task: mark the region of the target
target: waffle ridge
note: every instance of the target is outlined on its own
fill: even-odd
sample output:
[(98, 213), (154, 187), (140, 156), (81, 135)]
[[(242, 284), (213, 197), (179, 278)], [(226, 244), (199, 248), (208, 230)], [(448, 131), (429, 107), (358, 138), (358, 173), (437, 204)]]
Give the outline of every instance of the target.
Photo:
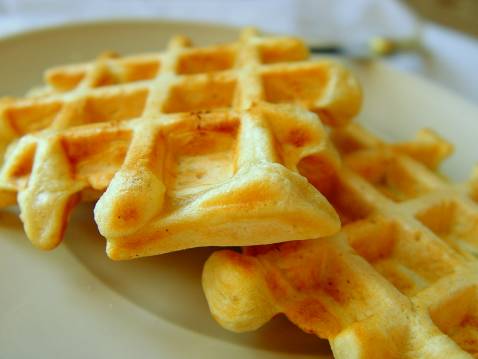
[[(45, 129), (60, 129), (89, 123), (119, 121), (145, 115), (146, 100), (153, 100), (164, 106), (161, 112), (170, 113), (211, 109), (222, 107), (231, 107), (234, 83), (245, 69), (236, 63), (249, 54), (257, 54), (256, 73), (263, 78), (266, 100), (270, 102), (297, 102), (314, 111), (321, 113), (322, 117), (331, 121), (347, 121), (357, 113), (360, 102), (357, 98), (360, 94), (347, 71), (333, 61), (325, 60), (307, 61), (308, 51), (299, 39), (284, 37), (260, 37), (251, 29), (245, 29), (241, 41), (233, 43), (200, 48), (191, 47), (189, 39), (179, 36), (173, 38), (165, 52), (130, 56), (122, 58), (111, 52), (104, 53), (96, 61), (89, 63), (61, 66), (48, 70), (45, 75), (46, 87), (23, 99), (5, 98), (0, 101), (1, 144), (3, 148), (14, 139), (25, 134)], [(162, 93), (172, 99), (161, 99), (159, 94), (149, 96), (151, 90)], [(321, 92), (327, 90), (333, 96), (322, 96)], [(248, 40), (252, 47), (242, 46)], [(315, 81), (318, 77), (322, 77), (322, 83)], [(191, 101), (187, 103), (187, 97), (191, 97)]]
[(478, 276), (478, 203), (473, 191), (477, 179), (462, 183), (450, 183), (435, 170), (452, 151), (452, 146), (430, 130), (421, 131), (415, 140), (389, 145), (357, 124), (351, 124), (346, 127), (333, 130), (331, 135), (344, 163), (335, 186), (327, 195), (345, 225), (338, 234), (314, 240), (247, 247), (240, 253), (228, 250), (216, 251), (206, 262), (203, 273), (203, 286), (212, 314), (221, 325), (233, 331), (255, 330), (280, 312), (305, 331), (329, 340), (335, 358), (468, 358), (478, 356), (478, 309), (476, 305)]
[[(244, 245), (269, 243), (270, 239), (281, 241), (327, 235), (339, 231), (339, 220), (329, 202), (298, 173), (304, 161), (314, 164), (325, 177), (334, 175), (340, 161), (320, 120), (310, 109), (332, 126), (348, 122), (359, 109), (361, 100), (360, 89), (351, 75), (339, 65), (327, 60), (304, 61), (307, 53), (302, 43), (295, 39), (259, 37), (253, 29), (245, 29), (237, 43), (207, 48), (190, 48), (189, 40), (183, 37), (174, 38), (164, 53), (120, 59), (109, 54), (90, 64), (61, 67), (46, 72), (50, 88), (24, 100), (5, 102), (0, 123), (11, 130), (3, 143), (21, 135), (8, 149), (0, 176), (0, 205), (9, 205), (17, 200), (27, 235), (34, 244), (43, 249), (52, 249), (60, 243), (72, 208), (81, 200), (99, 198), (94, 211), (100, 233), (107, 238), (107, 254), (114, 259), (127, 259), (205, 245)], [(24, 109), (36, 105), (42, 107), (39, 116), (22, 117)], [(265, 236), (273, 230), (275, 237)]]

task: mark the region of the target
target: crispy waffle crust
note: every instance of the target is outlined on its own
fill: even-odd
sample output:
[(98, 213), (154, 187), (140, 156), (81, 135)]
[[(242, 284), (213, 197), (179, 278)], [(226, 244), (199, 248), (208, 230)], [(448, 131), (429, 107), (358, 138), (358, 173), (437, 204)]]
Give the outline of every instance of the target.
[(335, 233), (340, 229), (339, 218), (330, 204), (300, 173), (304, 174), (326, 191), (339, 166), (339, 159), (317, 114), (332, 127), (346, 123), (359, 111), (361, 92), (354, 78), (338, 64), (328, 61), (308, 61), (306, 47), (297, 39), (259, 37), (252, 29), (246, 29), (237, 43), (194, 49), (186, 38), (174, 38), (165, 53), (121, 58), (107, 55), (92, 63), (60, 67), (48, 71), (46, 77), (49, 87), (26, 99), (7, 99), (2, 102), (0, 121), (3, 145), (16, 141), (8, 149), (0, 178), (0, 205), (8, 205), (18, 201), (26, 233), (35, 245), (46, 250), (60, 243), (71, 210), (79, 200), (100, 197), (95, 208), (95, 217), (99, 230), (107, 239), (107, 254), (114, 259), (125, 259), (162, 253), (191, 247), (215, 245), (250, 245), (318, 237)]
[(302, 330), (329, 339), (335, 358), (468, 358), (478, 356), (478, 261), (478, 209), (476, 193), (476, 179), (464, 184), (449, 183), (434, 170), (452, 150), (451, 146), (429, 130), (422, 131), (415, 141), (390, 145), (373, 136), (357, 125), (351, 125), (346, 128), (333, 131), (332, 136), (345, 164), (340, 171), (335, 187), (327, 195), (345, 225), (339, 234), (320, 239), (243, 248), (242, 254), (228, 249), (215, 252), (204, 265), (203, 286), (213, 317), (226, 328), (235, 331), (255, 330), (277, 314), (283, 313)]

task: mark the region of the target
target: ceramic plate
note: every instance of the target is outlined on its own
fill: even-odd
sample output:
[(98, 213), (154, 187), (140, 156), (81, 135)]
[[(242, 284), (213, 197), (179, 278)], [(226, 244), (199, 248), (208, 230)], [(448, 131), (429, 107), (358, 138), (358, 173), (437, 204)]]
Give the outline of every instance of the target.
[[(217, 325), (211, 317), (201, 290), (200, 279), (202, 264), (213, 249), (198, 249), (126, 262), (113, 262), (104, 255), (104, 241), (98, 234), (92, 218), (92, 207), (80, 206), (74, 213), (64, 243), (55, 251), (43, 253), (32, 247), (23, 232), (20, 220), (14, 210), (0, 212), (0, 358), (50, 358), (57, 357), (80, 358), (182, 358), (187, 357), (202, 358), (322, 358), (331, 357), (327, 342), (303, 333), (280, 316), (256, 332), (243, 334), (229, 333)], [(179, 33), (191, 36), (197, 45), (233, 40), (237, 35), (237, 29), (220, 25), (150, 21), (115, 21), (63, 26), (11, 36), (0, 40), (0, 95), (21, 95), (33, 85), (40, 84), (43, 70), (51, 65), (89, 60), (108, 48), (124, 54), (162, 49), (170, 36)], [(365, 105), (359, 120), (370, 128), (392, 139), (408, 138), (421, 127), (433, 127), (456, 145), (456, 154), (445, 166), (445, 171), (455, 179), (464, 179), (477, 159), (476, 138), (478, 131), (478, 109), (456, 96), (421, 79), (398, 72), (383, 64), (353, 65), (364, 86)]]

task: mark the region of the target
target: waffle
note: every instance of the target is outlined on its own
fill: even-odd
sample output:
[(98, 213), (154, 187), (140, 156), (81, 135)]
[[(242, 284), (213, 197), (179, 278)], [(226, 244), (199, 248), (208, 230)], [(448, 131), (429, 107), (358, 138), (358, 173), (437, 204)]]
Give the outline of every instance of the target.
[(345, 124), (359, 109), (362, 95), (355, 79), (341, 66), (329, 61), (301, 61), (308, 55), (301, 41), (287, 38), (261, 38), (252, 29), (246, 29), (237, 43), (207, 48), (190, 48), (186, 38), (174, 38), (165, 53), (125, 58), (103, 57), (91, 64), (66, 66), (46, 72), (49, 86), (31, 98), (11, 103), (3, 112), (3, 126), (9, 125), (11, 137), (37, 130), (41, 131), (24, 135), (9, 148), (1, 174), (0, 204), (8, 205), (17, 197), (27, 237), (37, 246), (44, 249), (54, 248), (61, 241), (70, 211), (79, 200), (100, 197), (95, 208), (95, 217), (100, 233), (107, 238), (107, 254), (114, 259), (126, 259), (163, 253), (191, 247), (217, 245), (252, 245), (330, 235), (340, 229), (339, 219), (331, 205), (299, 172), (306, 174), (318, 185), (336, 173), (339, 159), (317, 115), (331, 125)]
[(461, 358), (478, 357), (478, 261), (478, 209), (476, 193), (476, 176), (470, 183), (458, 184), (447, 182), (436, 170), (439, 163), (451, 153), (452, 147), (430, 130), (421, 131), (416, 140), (404, 143), (387, 144), (357, 125), (352, 125), (333, 131), (332, 138), (340, 152), (344, 163), (334, 187), (327, 195), (345, 225), (339, 233), (329, 237), (313, 240), (247, 247), (240, 253), (230, 250), (216, 251), (206, 262), (203, 274), (203, 287), (213, 316), (225, 328), (239, 332), (257, 329), (277, 314), (282, 313), (303, 330), (329, 340), (335, 358)]
[[(150, 114), (206, 110), (222, 107), (231, 107), (236, 89), (239, 82), (244, 81), (258, 92), (254, 95), (272, 103), (296, 102), (320, 114), (323, 120), (335, 122), (346, 122), (356, 114), (360, 101), (356, 82), (352, 80), (348, 72), (334, 62), (326, 61), (308, 61), (308, 50), (300, 40), (287, 37), (259, 37), (253, 29), (245, 29), (239, 42), (200, 48), (191, 47), (189, 39), (180, 36), (173, 38), (165, 52), (130, 56), (122, 58), (111, 52), (104, 53), (95, 62), (55, 67), (45, 72), (46, 86), (34, 91), (26, 98), (5, 98), (0, 101), (0, 148), (4, 149), (12, 140), (28, 133), (46, 129), (61, 129), (88, 123), (119, 121), (145, 116), (145, 108), (149, 106)], [(249, 84), (246, 68), (250, 69), (259, 84)]]

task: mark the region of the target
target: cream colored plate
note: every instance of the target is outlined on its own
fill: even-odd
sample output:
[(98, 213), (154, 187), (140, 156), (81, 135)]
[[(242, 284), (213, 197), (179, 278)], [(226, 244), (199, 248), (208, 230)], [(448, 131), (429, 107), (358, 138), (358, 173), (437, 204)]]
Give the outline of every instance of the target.
[[(69, 228), (65, 242), (56, 251), (43, 253), (33, 248), (24, 236), (20, 221), (13, 212), (0, 212), (0, 358), (50, 358), (54, 357), (85, 358), (113, 357), (117, 358), (191, 358), (278, 358), (287, 357), (308, 358), (329, 357), (330, 353), (326, 342), (301, 332), (282, 318), (277, 318), (259, 331), (240, 335), (226, 332), (211, 319), (200, 286), (201, 265), (212, 249), (201, 249), (126, 262), (111, 262), (104, 254), (104, 243), (92, 221), (91, 207), (83, 206), (76, 211)], [(106, 48), (126, 53), (161, 50), (171, 35), (181, 33), (191, 36), (198, 44), (233, 40), (238, 30), (229, 27), (177, 22), (115, 21), (61, 27), (18, 35), (0, 40), (0, 95), (20, 95), (32, 85), (40, 83), (42, 70), (51, 65), (90, 59)], [(454, 95), (412, 76), (402, 74), (383, 64), (354, 67), (364, 86), (366, 104), (360, 121), (390, 138), (406, 138), (423, 126), (434, 127), (457, 145), (457, 155), (445, 165), (447, 172), (456, 178), (464, 178), (474, 162), (478, 162), (476, 139), (478, 132), (478, 109)]]

